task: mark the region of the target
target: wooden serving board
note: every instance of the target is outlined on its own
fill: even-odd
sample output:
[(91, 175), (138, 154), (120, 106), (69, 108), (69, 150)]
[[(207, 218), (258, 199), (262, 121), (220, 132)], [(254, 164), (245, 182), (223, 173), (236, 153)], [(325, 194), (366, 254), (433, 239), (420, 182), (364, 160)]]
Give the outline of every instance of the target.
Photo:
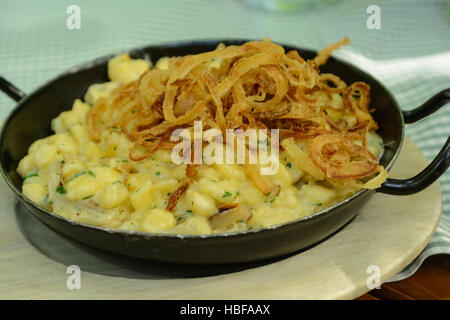
[[(183, 266), (144, 261), (114, 255), (79, 244), (54, 232), (38, 221), (18, 203), (12, 191), (1, 180), (0, 185), (0, 299), (353, 299), (371, 290), (367, 286), (367, 279), (375, 274), (367, 267), (375, 266), (379, 267), (381, 282), (387, 281), (411, 262), (426, 246), (433, 234), (440, 218), (442, 198), (438, 182), (414, 196), (393, 196), (376, 194), (358, 216), (331, 238), (308, 250), (277, 261), (231, 266)], [(403, 178), (413, 176), (426, 166), (427, 160), (410, 140), (406, 139), (400, 156), (392, 171), (392, 177)], [(66, 283), (68, 278), (67, 267), (76, 264), (80, 269), (81, 289), (68, 290)]]

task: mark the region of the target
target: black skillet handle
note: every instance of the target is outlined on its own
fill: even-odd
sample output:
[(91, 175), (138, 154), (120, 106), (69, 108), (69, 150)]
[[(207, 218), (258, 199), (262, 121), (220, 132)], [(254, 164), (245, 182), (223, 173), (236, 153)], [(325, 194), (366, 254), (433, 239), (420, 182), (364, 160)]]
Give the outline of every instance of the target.
[(21, 100), (21, 99), (25, 97), (25, 93), (16, 87), (8, 81), (2, 77), (0, 75), (0, 90), (4, 92), (6, 94), (11, 98), (17, 102)]
[[(377, 191), (388, 194), (399, 195), (407, 195), (419, 192), (437, 180), (450, 166), (450, 137), (449, 137), (437, 156), (435, 158), (424, 170), (412, 178), (406, 179), (394, 179), (388, 178)], [(445, 105), (450, 101), (450, 88), (442, 91), (431, 98), (419, 107), (413, 110), (403, 112), (404, 121), (408, 124), (413, 123), (426, 117), (433, 113)]]

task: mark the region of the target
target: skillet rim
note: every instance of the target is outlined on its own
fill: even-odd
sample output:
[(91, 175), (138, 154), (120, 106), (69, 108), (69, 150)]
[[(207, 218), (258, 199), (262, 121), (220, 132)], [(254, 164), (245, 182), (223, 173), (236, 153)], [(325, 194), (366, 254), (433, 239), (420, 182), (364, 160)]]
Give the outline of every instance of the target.
[[(80, 227), (122, 236), (125, 237), (141, 237), (147, 239), (154, 238), (163, 239), (165, 238), (182, 240), (186, 239), (193, 240), (240, 237), (251, 235), (257, 233), (267, 233), (276, 230), (290, 227), (291, 225), (305, 221), (318, 218), (325, 215), (368, 192), (376, 192), (376, 190), (364, 189), (341, 201), (333, 205), (315, 213), (299, 218), (282, 223), (260, 228), (247, 230), (243, 232), (235, 232), (204, 234), (199, 235), (181, 234), (158, 233), (116, 229), (100, 227), (68, 219), (45, 209), (39, 206), (26, 197), (21, 190), (17, 188), (4, 167), (2, 162), (0, 166), (1, 174), (7, 184), (21, 201), (37, 210), (54, 218), (60, 223), (69, 224), (74, 227)], [(155, 44), (122, 50), (118, 50), (114, 53), (95, 58), (87, 62), (76, 65), (60, 73), (44, 83), (20, 100), (4, 120), (0, 134), (0, 152), (3, 153), (5, 131), (9, 124), (14, 118), (17, 113), (22, 110), (28, 101), (41, 92), (48, 90), (46, 87), (78, 72), (89, 69), (107, 62), (111, 58), (120, 53), (144, 53), (145, 56), (152, 55), (145, 51), (159, 48), (171, 48), (195, 46), (200, 46), (217, 45), (222, 42), (238, 45), (250, 41), (262, 41), (255, 39), (251, 40), (238, 38), (228, 39), (207, 39), (186, 40)], [(397, 148), (385, 168), (388, 172), (390, 170), (397, 159), (403, 145), (405, 133), (405, 124), (403, 114), (397, 101), (390, 91), (385, 87), (383, 83), (374, 76), (348, 61), (331, 56), (327, 61), (335, 61), (355, 71), (362, 73), (368, 78), (379, 86), (386, 94), (395, 107), (400, 117), (401, 123), (401, 133)], [(272, 42), (274, 43), (300, 51), (314, 53), (318, 54), (316, 50), (286, 43)]]

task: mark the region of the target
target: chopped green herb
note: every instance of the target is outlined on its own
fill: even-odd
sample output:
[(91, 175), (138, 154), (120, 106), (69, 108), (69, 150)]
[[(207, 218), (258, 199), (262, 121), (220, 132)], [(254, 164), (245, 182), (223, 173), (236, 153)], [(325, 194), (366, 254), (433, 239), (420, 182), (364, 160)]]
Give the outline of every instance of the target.
[(23, 181), (24, 181), (29, 178), (34, 177), (39, 175), (36, 173), (30, 173), (32, 174), (28, 174), (23, 177)]
[(311, 205), (316, 206), (320, 206), (323, 204), (321, 203), (317, 203), (319, 204), (315, 203), (312, 203), (310, 202)]
[(289, 162), (285, 165), (289, 168), (293, 167), (291, 166), (293, 165)]
[(232, 193), (231, 193), (227, 191), (225, 191), (222, 197), (224, 198), (227, 197), (232, 196)]
[(65, 188), (61, 185), (58, 185), (56, 188), (56, 192), (57, 192), (61, 194), (66, 194), (67, 192)]
[(132, 114), (136, 113), (136, 110), (133, 109), (131, 112)]
[(160, 176), (161, 172), (160, 174), (160, 171), (158, 171), (154, 174), (157, 176)]
[(121, 162), (128, 162), (128, 160), (126, 159), (122, 159)]
[(114, 150), (117, 150), (117, 146), (114, 146)]
[(80, 176), (85, 174), (86, 172), (87, 171), (83, 171), (79, 172), (74, 175), (74, 179)]
[(90, 170), (88, 170), (87, 173), (92, 176), (95, 177), (97, 176)]
[(92, 195), (89, 196), (85, 197), (82, 199), (84, 200), (88, 199), (94, 196)]
[(186, 213), (192, 213), (192, 210), (188, 209), (190, 210), (186, 210)]
[(274, 198), (269, 201), (271, 203), (273, 203), (275, 200), (275, 198)]
[(240, 191), (237, 191), (236, 194), (236, 196), (239, 196), (241, 194)]

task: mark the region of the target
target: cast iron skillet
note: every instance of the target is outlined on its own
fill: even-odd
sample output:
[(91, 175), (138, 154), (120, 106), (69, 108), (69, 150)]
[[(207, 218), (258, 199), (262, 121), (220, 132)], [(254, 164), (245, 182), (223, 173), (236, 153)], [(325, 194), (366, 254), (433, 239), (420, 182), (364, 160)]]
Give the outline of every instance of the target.
[[(147, 259), (181, 263), (200, 264), (238, 263), (277, 257), (307, 248), (330, 236), (352, 219), (366, 202), (376, 193), (372, 190), (362, 191), (339, 203), (318, 213), (280, 225), (274, 226), (260, 230), (253, 230), (242, 233), (192, 236), (186, 235), (168, 235), (123, 231), (96, 227), (68, 220), (45, 210), (36, 205), (24, 196), (21, 191), (21, 178), (15, 171), (21, 158), (25, 156), (30, 145), (34, 141), (52, 134), (50, 127), (51, 120), (65, 110), (70, 109), (75, 99), (83, 97), (90, 84), (108, 81), (107, 74), (107, 62), (111, 55), (71, 69), (30, 94), (26, 95), (4, 79), (0, 77), (0, 89), (19, 103), (5, 122), (0, 140), (0, 152), (1, 172), (6, 182), (29, 211), (41, 221), (53, 229), (69, 237), (91, 246), (123, 255)], [(338, 75), (347, 83), (362, 80), (371, 86), (371, 101), (376, 110), (373, 116), (380, 126), (378, 131), (387, 147), (380, 161), (387, 169), (391, 168), (399, 153), (404, 136), (404, 124), (416, 122), (436, 111), (450, 100), (450, 89), (442, 91), (414, 110), (402, 112), (394, 98), (384, 86), (371, 76), (348, 63), (332, 58), (320, 70)], [(407, 195), (421, 191), (437, 179), (450, 166), (450, 137), (440, 152), (427, 168), (414, 177), (404, 180), (388, 179), (377, 192), (398, 195)], [(198, 53), (215, 49), (220, 42), (227, 44), (242, 44), (248, 40), (207, 40), (151, 46), (130, 51), (132, 57), (148, 57), (154, 62), (164, 56), (179, 56)], [(303, 58), (314, 58), (316, 52), (285, 45), (286, 51), (296, 49)]]

